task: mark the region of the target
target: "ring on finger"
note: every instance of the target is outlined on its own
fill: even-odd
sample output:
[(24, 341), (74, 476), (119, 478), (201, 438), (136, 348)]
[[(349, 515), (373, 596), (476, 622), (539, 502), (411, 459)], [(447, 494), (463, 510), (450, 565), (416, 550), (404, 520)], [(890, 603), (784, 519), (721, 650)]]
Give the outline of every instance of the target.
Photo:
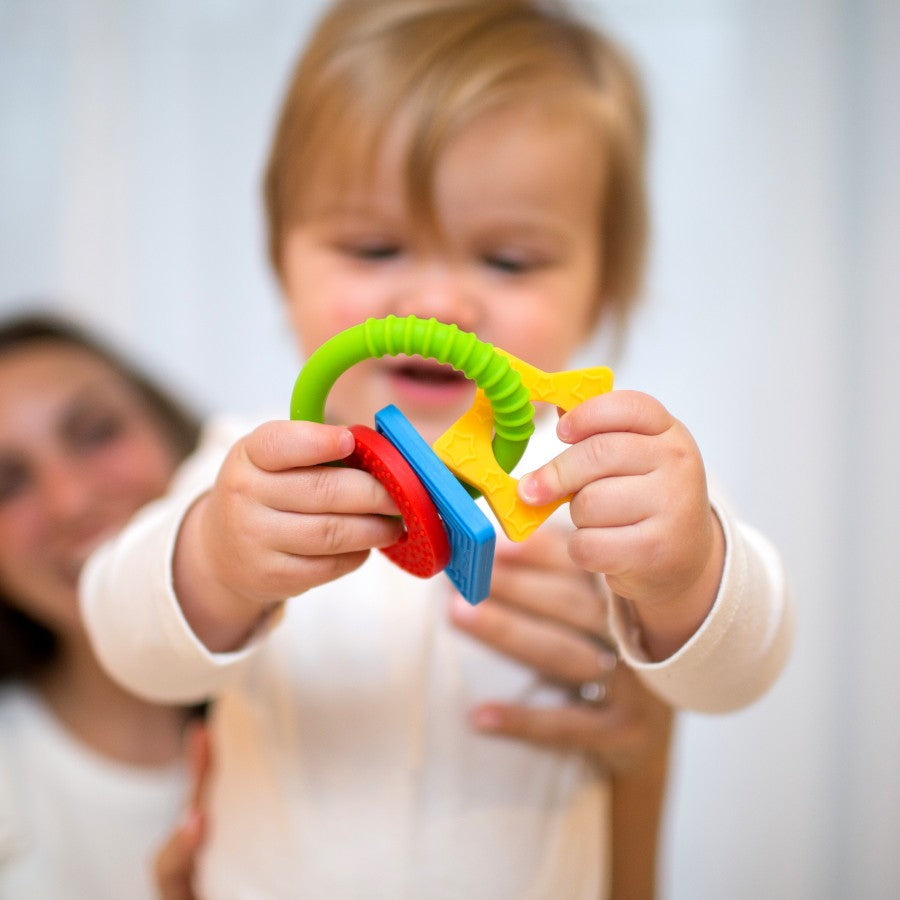
[(582, 704), (597, 707), (604, 705), (607, 699), (609, 684), (618, 662), (618, 654), (614, 645), (607, 639), (599, 635), (592, 635), (591, 639), (598, 648), (598, 666), (601, 674), (596, 678), (583, 682), (573, 689), (573, 699)]
[(594, 680), (581, 683), (576, 690), (576, 699), (581, 703), (592, 706), (601, 706), (605, 703), (608, 691), (606, 681), (604, 680)]

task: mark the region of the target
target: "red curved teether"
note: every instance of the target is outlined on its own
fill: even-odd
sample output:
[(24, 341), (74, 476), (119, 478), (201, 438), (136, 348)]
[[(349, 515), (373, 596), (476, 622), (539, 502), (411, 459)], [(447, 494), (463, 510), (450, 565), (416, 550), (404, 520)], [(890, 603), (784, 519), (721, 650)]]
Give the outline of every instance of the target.
[(380, 550), (393, 562), (411, 574), (424, 578), (430, 577), (445, 568), (450, 558), (450, 546), (446, 531), (436, 507), (426, 489), (402, 454), (387, 438), (368, 426), (354, 425), (349, 429), (356, 439), (356, 449), (342, 461), (349, 466), (369, 472), (384, 486), (400, 511), (407, 531), (397, 543)]

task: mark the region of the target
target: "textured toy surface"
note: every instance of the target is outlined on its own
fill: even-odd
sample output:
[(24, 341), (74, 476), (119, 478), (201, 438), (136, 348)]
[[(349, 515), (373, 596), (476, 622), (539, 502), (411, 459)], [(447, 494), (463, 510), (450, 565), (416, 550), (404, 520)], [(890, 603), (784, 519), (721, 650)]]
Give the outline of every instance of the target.
[(389, 405), (375, 415), (377, 433), (363, 425), (350, 427), (357, 439), (357, 449), (345, 462), (366, 470), (384, 484), (402, 513), (407, 532), (400, 542), (381, 551), (410, 573), (426, 578), (443, 568), (468, 602), (476, 603), (488, 596), (495, 540), (494, 529), (472, 499), (482, 493), (508, 537), (523, 541), (566, 499), (540, 507), (532, 507), (517, 499), (517, 480), (509, 474), (519, 460), (533, 431), (534, 402), (548, 402), (567, 410), (590, 397), (612, 389), (613, 373), (604, 366), (548, 374), (452, 325), (410, 316), (403, 318), (389, 316), (384, 319), (370, 319), (335, 336), (311, 355), (296, 381), (291, 399), (291, 418), (323, 422), (326, 397), (341, 373), (363, 359), (388, 355), (416, 355), (449, 364), (477, 383), (474, 405), (430, 447), (397, 408)]
[[(434, 443), (433, 448), (436, 454), (457, 477), (472, 485), (482, 492), (508, 537), (515, 541), (524, 540), (557, 508), (569, 498), (543, 506), (530, 506), (519, 499), (517, 493), (517, 481), (501, 468), (491, 452), (493, 421), (491, 405), (483, 392), (478, 390), (472, 408)], [(567, 411), (592, 396), (612, 390), (612, 372), (606, 366), (547, 374), (502, 351), (496, 350), (508, 360), (515, 371), (519, 373), (532, 401), (550, 402)]]
[(398, 408), (392, 405), (378, 412), (375, 417), (376, 427), (403, 455), (415, 471), (434, 501), (446, 527), (450, 545), (450, 558), (446, 568), (447, 574), (460, 592), (470, 603), (476, 603), (487, 597), (489, 592), (495, 542), (495, 532), (490, 522), (460, 483), (440, 460)]
[(386, 489), (398, 507), (405, 526), (405, 533), (399, 541), (383, 550), (393, 562), (415, 575), (427, 578), (443, 570), (451, 559), (450, 543), (437, 507), (428, 491), (396, 446), (376, 431), (364, 425), (354, 425), (349, 428), (357, 441), (353, 453), (345, 460), (349, 465), (369, 471)]

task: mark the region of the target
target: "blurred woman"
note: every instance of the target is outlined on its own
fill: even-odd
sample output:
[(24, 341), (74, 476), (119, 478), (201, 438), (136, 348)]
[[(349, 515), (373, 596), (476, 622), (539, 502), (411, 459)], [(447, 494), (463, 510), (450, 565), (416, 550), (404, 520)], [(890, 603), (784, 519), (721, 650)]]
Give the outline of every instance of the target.
[(82, 627), (77, 602), (78, 577), (84, 560), (99, 543), (122, 527), (140, 507), (164, 492), (176, 466), (196, 444), (199, 428), (193, 416), (101, 342), (70, 323), (49, 316), (27, 316), (0, 323), (0, 897), (83, 898), (152, 898), (152, 856), (155, 848), (177, 821), (187, 790), (183, 753), (185, 727), (196, 710), (150, 704), (123, 691), (99, 668)]

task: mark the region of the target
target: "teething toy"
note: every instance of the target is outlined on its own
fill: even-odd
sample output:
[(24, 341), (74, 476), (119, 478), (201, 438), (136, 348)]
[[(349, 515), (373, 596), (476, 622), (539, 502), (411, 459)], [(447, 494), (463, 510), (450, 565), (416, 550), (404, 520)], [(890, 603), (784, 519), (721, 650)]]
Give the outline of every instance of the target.
[(495, 540), (493, 527), (473, 501), (482, 493), (505, 533), (516, 542), (526, 539), (566, 499), (535, 508), (517, 499), (516, 480), (509, 474), (521, 458), (533, 431), (533, 401), (551, 402), (566, 410), (592, 396), (612, 389), (612, 373), (606, 366), (548, 374), (454, 326), (416, 317), (370, 319), (329, 339), (312, 354), (295, 382), (291, 403), (291, 418), (322, 422), (327, 394), (341, 373), (366, 358), (399, 355), (416, 355), (450, 365), (477, 383), (474, 405), (430, 447), (397, 408), (389, 405), (375, 415), (376, 432), (365, 426), (351, 426), (358, 448), (343, 462), (367, 470), (385, 486), (400, 510), (407, 530), (399, 542), (381, 551), (412, 574), (427, 578), (444, 568), (465, 599), (474, 604), (488, 596)]

